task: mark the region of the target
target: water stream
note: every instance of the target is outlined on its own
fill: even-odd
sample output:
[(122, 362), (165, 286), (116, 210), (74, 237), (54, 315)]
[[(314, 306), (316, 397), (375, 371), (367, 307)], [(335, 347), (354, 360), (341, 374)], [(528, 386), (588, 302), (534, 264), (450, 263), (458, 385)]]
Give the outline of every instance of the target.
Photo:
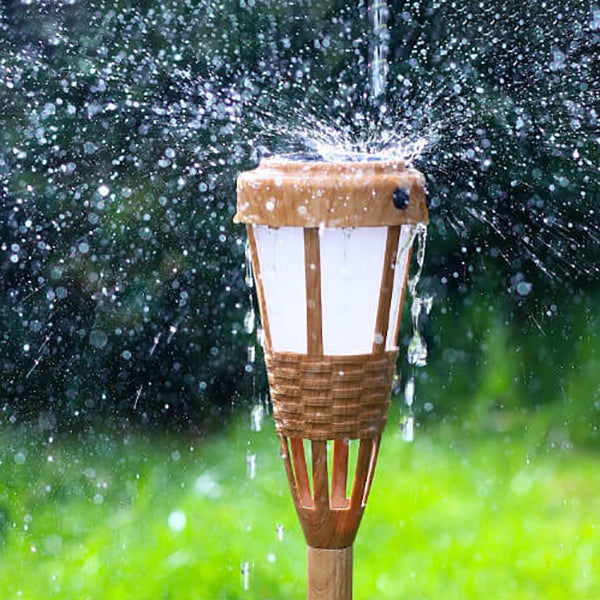
[(422, 333), (425, 319), (432, 309), (433, 303), (433, 297), (429, 295), (420, 295), (419, 286), (425, 261), (427, 236), (427, 226), (417, 225), (412, 239), (413, 243), (413, 259), (416, 263), (416, 268), (413, 275), (408, 279), (407, 286), (410, 298), (410, 309), (412, 332), (408, 346), (406, 356), (409, 367), (408, 378), (404, 388), (404, 405), (401, 410), (400, 427), (403, 440), (407, 442), (414, 442), (416, 383), (417, 369), (427, 365), (428, 350), (427, 345)]
[(374, 101), (379, 100), (385, 93), (389, 68), (388, 66), (389, 36), (387, 25), (389, 11), (386, 0), (372, 0), (369, 9), (370, 15), (372, 36), (370, 48), (370, 67), (371, 91)]

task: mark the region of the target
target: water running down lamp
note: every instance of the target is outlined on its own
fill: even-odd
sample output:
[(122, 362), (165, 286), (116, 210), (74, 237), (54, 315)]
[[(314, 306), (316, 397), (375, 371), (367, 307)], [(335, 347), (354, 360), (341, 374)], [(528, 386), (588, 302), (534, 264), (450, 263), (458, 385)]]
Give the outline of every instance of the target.
[[(237, 221), (246, 225), (264, 335), (264, 349), (276, 428), (292, 496), (308, 545), (308, 600), (350, 600), (352, 596), (352, 547), (368, 497), (381, 436), (386, 420), (398, 349), (396, 345), (411, 252), (417, 225), (428, 223), (423, 175), (396, 162), (329, 163), (264, 159), (257, 169), (240, 174), (237, 183)], [(350, 440), (359, 440), (356, 464), (349, 469)], [(328, 468), (328, 450), (332, 454), (330, 474)], [(348, 473), (354, 472), (354, 481), (348, 481)]]

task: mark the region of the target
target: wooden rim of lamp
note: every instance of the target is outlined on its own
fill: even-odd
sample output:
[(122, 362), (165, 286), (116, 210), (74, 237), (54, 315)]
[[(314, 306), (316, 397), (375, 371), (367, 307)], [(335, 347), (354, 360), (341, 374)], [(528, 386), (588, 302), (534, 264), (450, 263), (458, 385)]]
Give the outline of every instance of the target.
[[(333, 227), (365, 227), (427, 223), (428, 215), (425, 200), (425, 180), (421, 173), (413, 169), (405, 168), (402, 162), (381, 162), (337, 163), (290, 161), (278, 159), (263, 159), (258, 168), (239, 175), (237, 182), (237, 212), (233, 220), (238, 223), (267, 225), (271, 227), (294, 226), (306, 228)], [(410, 193), (410, 204), (403, 210), (399, 211), (390, 200), (398, 187)]]
[(382, 431), (385, 426), (398, 350), (396, 343), (416, 224), (428, 223), (424, 176), (400, 162), (383, 161), (343, 163), (263, 159), (258, 168), (238, 176), (236, 222), (246, 225), (264, 335), (264, 349), (276, 428), (293, 501), (308, 544), (308, 600), (349, 600), (352, 596), (352, 548), (372, 482)]

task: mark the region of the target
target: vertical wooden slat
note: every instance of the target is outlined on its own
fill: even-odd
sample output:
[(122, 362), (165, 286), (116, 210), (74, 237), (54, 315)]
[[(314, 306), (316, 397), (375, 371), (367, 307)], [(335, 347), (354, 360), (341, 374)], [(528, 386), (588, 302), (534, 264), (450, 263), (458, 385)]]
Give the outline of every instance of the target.
[(302, 506), (310, 507), (312, 504), (310, 489), (310, 483), (308, 477), (305, 457), (303, 440), (300, 438), (290, 438), (289, 441), (292, 453), (292, 458), (298, 497)]
[(373, 443), (373, 439), (361, 439), (358, 454), (354, 483), (351, 499), (351, 510), (358, 510), (362, 505), (372, 452)]
[(366, 505), (370, 491), (372, 483), (380, 445), (381, 437), (379, 437), (374, 440), (373, 445), (367, 478), (366, 488), (365, 488), (362, 501), (362, 505)]
[(307, 300), (307, 345), (308, 355), (319, 356), (323, 356), (322, 317), (321, 292), (321, 278), (319, 232), (317, 228), (308, 228), (304, 229), (305, 263), (306, 294)]
[(347, 505), (346, 493), (347, 485), (349, 442), (343, 439), (334, 439), (334, 449), (332, 475), (332, 492), (331, 496), (332, 508), (345, 508)]
[(382, 353), (385, 351), (394, 281), (394, 277), (397, 257), (400, 234), (400, 226), (388, 227), (385, 253), (378, 309), (375, 330), (375, 336), (373, 346), (373, 353)]
[(313, 498), (314, 496), (315, 507), (320, 509), (329, 508), (328, 474), (327, 461), (327, 441), (316, 441), (312, 440), (312, 467), (314, 490)]
[(271, 339), (267, 309), (265, 298), (257, 247), (254, 231), (254, 226), (251, 224), (247, 224), (247, 232), (253, 272), (255, 280), (260, 311), (261, 321), (265, 336), (265, 351), (270, 352), (272, 348)]
[(281, 456), (284, 463), (285, 469), (289, 484), (291, 492), (294, 498), (295, 502), (298, 500), (298, 492), (291, 463), (290, 450), (288, 446), (287, 438), (284, 436), (279, 436), (280, 442)]

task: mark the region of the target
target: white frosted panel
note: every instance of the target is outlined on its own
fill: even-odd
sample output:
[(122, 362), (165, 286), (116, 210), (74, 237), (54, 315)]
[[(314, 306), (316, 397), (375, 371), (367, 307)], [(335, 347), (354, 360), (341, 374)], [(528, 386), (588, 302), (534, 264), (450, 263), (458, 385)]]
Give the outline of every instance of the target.
[(320, 231), (321, 285), (323, 323), (323, 340), (324, 354), (329, 355), (362, 354), (372, 352), (382, 276), (387, 234), (387, 227), (367, 227), (351, 229), (330, 228)]
[(395, 334), (402, 296), (402, 290), (404, 283), (406, 271), (408, 267), (408, 259), (409, 253), (413, 240), (414, 226), (404, 224), (401, 228), (396, 264), (394, 272), (394, 281), (391, 304), (390, 315), (386, 340), (386, 350), (390, 350), (396, 347), (397, 341), (395, 338)]
[(277, 229), (255, 224), (254, 231), (257, 247), (260, 269), (273, 351), (288, 351), (305, 354), (307, 350), (306, 286), (305, 279), (304, 240), (303, 228), (296, 227), (282, 227)]

